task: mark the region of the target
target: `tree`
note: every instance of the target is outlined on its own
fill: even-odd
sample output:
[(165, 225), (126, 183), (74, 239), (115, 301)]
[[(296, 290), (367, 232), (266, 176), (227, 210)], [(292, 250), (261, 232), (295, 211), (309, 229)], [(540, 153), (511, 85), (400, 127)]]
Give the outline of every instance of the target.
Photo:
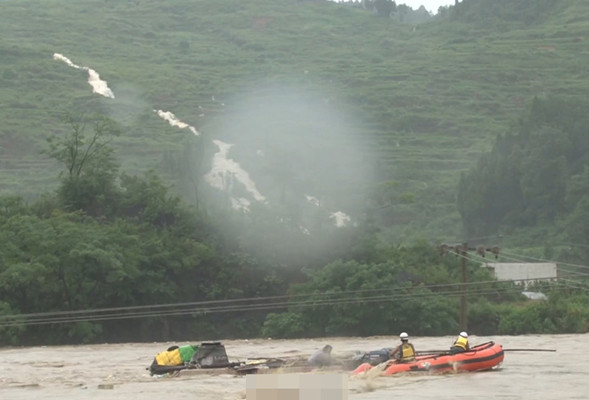
[(378, 16), (384, 17), (388, 18), (396, 9), (396, 4), (394, 1), (390, 0), (375, 0), (374, 3), (374, 7), (376, 11)]
[(535, 98), (529, 110), (521, 119), (516, 131), (499, 137), (490, 153), (483, 155), (475, 168), (462, 175), (459, 183), (457, 205), (468, 235), (485, 235), (497, 233), (501, 229), (536, 225), (540, 223), (550, 223), (570, 214), (586, 191), (587, 183), (583, 175), (589, 149), (589, 141), (586, 137), (587, 116), (585, 103), (571, 102), (556, 98)]
[[(61, 204), (66, 210), (73, 211), (81, 210), (92, 216), (108, 216), (117, 203), (116, 198), (117, 192), (115, 182), (118, 169), (110, 143), (114, 136), (118, 136), (120, 132), (115, 122), (103, 116), (99, 115), (86, 118), (82, 116), (76, 118), (69, 114), (64, 118), (71, 129), (68, 135), (62, 136), (55, 135), (48, 138), (48, 149), (44, 151), (50, 156), (63, 164), (65, 168), (65, 174), (61, 173), (62, 181), (57, 193)], [(91, 134), (86, 131), (89, 124), (92, 128)]]
[(535, 132), (528, 143), (525, 157), (522, 163), (522, 176), (520, 184), (524, 203), (524, 212), (532, 218), (532, 223), (537, 217), (551, 219), (561, 211), (565, 198), (568, 175), (566, 155), (570, 145), (565, 132), (547, 127), (542, 127)]
[(400, 4), (396, 9), (397, 9), (396, 15), (399, 22), (404, 22), (405, 18), (412, 10), (410, 7), (404, 4)]
[(153, 171), (149, 171), (142, 177), (130, 176), (126, 174), (122, 174), (121, 179), (121, 211), (123, 217), (133, 219), (141, 223), (149, 223), (156, 226), (161, 227), (174, 225), (181, 208), (179, 198), (168, 194), (168, 189), (163, 183), (161, 179)]

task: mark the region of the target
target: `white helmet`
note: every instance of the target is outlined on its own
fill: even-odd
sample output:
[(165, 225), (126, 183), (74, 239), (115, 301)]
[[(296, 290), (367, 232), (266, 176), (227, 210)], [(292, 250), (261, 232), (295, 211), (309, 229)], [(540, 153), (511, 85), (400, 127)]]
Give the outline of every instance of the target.
[(467, 332), (463, 331), (460, 333), (460, 336), (464, 338), (468, 338), (468, 336)]
[(402, 332), (400, 335), (400, 339), (403, 340), (408, 340), (408, 334), (406, 332)]

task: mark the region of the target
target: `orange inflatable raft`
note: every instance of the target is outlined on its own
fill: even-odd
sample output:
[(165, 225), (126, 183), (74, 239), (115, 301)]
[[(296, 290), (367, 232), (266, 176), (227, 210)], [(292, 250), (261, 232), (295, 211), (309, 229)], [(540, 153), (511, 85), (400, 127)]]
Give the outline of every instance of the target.
[(504, 358), (504, 352), (502, 346), (493, 342), (488, 342), (483, 344), (475, 346), (466, 352), (455, 354), (449, 354), (423, 355), (416, 357), (416, 361), (400, 363), (394, 360), (387, 361), (385, 365), (381, 365), (374, 367), (368, 363), (362, 364), (355, 369), (353, 374), (365, 373), (373, 368), (379, 368), (383, 369), (381, 375), (390, 375), (403, 372), (423, 372), (440, 373), (454, 371), (480, 371), (492, 369), (500, 364)]

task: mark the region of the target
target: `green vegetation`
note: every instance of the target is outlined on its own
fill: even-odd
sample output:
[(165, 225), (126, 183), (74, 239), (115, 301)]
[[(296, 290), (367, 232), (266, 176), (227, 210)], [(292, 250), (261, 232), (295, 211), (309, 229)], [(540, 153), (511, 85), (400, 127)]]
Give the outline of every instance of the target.
[[(275, 294), (282, 292), (284, 287), (276, 273), (235, 248), (227, 248), (207, 219), (187, 209), (177, 197), (172, 197), (159, 178), (150, 171), (139, 178), (120, 174), (112, 162), (111, 150), (107, 142), (109, 136), (117, 131), (114, 121), (101, 117), (90, 117), (80, 120), (70, 119), (71, 131), (66, 137), (51, 137), (48, 153), (63, 163), (64, 170), (59, 187), (53, 194), (48, 193), (29, 207), (19, 198), (1, 197), (0, 285), (4, 314), (0, 326), (3, 341), (10, 343), (58, 343), (103, 340), (147, 340), (160, 337), (173, 327), (175, 336), (194, 331), (194, 318), (166, 317), (136, 320), (132, 319), (123, 324), (102, 314), (87, 316), (97, 310), (181, 301), (196, 301)], [(48, 319), (36, 319), (31, 323), (26, 319), (55, 311), (59, 313)], [(26, 330), (9, 315), (19, 315), (28, 324)], [(73, 323), (52, 325), (50, 329), (45, 326), (47, 322), (58, 322), (65, 319)], [(255, 312), (240, 319), (256, 318)]]
[[(391, 334), (391, 330), (406, 330), (421, 335), (451, 335), (458, 331), (460, 286), (456, 284), (458, 280), (455, 260), (440, 257), (436, 250), (422, 243), (408, 248), (389, 249), (385, 263), (334, 262), (311, 274), (309, 282), (292, 286), (293, 297), (288, 311), (281, 314), (269, 314), (261, 332), (267, 337), (317, 337), (335, 335), (366, 336)], [(548, 301), (528, 301), (522, 294), (522, 288), (511, 282), (498, 282), (493, 280), (474, 263), (470, 263), (468, 273), (471, 278), (467, 290), (469, 331), (480, 335), (585, 332), (589, 329), (589, 296), (585, 284), (571, 289), (567, 284), (542, 284), (528, 289), (547, 293)]]
[[(421, 241), (411, 246), (383, 245), (367, 228), (350, 231), (339, 249), (319, 259), (310, 246), (289, 263), (276, 264), (276, 258), (243, 252), (241, 243), (219, 231), (206, 215), (189, 208), (177, 197), (172, 196), (153, 171), (138, 177), (119, 172), (108, 141), (119, 132), (117, 124), (103, 116), (69, 117), (70, 134), (50, 138), (46, 152), (61, 162), (64, 170), (57, 189), (28, 206), (18, 197), (0, 197), (0, 285), (1, 295), (0, 342), (12, 344), (155, 340), (193, 335), (196, 331), (200, 337), (242, 337), (263, 335), (275, 337), (388, 334), (393, 327), (424, 335), (450, 334), (458, 330), (458, 299), (461, 292), (455, 258), (441, 256), (437, 248)], [(473, 261), (469, 264), (468, 300), (473, 305), (469, 312), (472, 330), (484, 334), (507, 333), (586, 332), (589, 327), (589, 298), (583, 282), (546, 284), (539, 288), (549, 294), (549, 301), (534, 303), (525, 302), (519, 286), (495, 281)]]
[(553, 98), (543, 99), (535, 98), (530, 110), (521, 120), (515, 131), (499, 137), (492, 151), (481, 158), (477, 166), (462, 176), (459, 187), (458, 206), (469, 235), (490, 234), (501, 231), (505, 233), (518, 229), (540, 225), (550, 225), (555, 233), (560, 232), (571, 241), (586, 240), (586, 235), (578, 229), (579, 225), (586, 225), (588, 221), (582, 207), (589, 189), (587, 178), (587, 156), (589, 149), (587, 134), (589, 119), (586, 112), (586, 104), (577, 102), (571, 103)]
[[(370, 202), (390, 239), (464, 237), (455, 201), (455, 190), (460, 174), (471, 168), (497, 135), (504, 133), (536, 96), (555, 95), (570, 102), (585, 98), (589, 83), (585, 75), (589, 12), (587, 2), (577, 0), (530, 2), (526, 0), (494, 2), (466, 0), (425, 24), (400, 24), (396, 19), (376, 18), (372, 11), (328, 2), (263, 1), (259, 0), (211, 2), (178, 1), (171, 5), (155, 1), (128, 2), (96, 1), (38, 3), (38, 1), (3, 1), (4, 22), (0, 28), (0, 67), (2, 107), (0, 193), (32, 199), (55, 186), (56, 164), (38, 154), (47, 136), (60, 129), (59, 114), (91, 111), (106, 114), (121, 124), (123, 133), (115, 142), (122, 168), (133, 175), (152, 168), (173, 185), (174, 192), (192, 202), (194, 198), (194, 177), (186, 172), (189, 143), (195, 139), (185, 131), (169, 126), (151, 110), (158, 108), (169, 110), (210, 137), (215, 137), (217, 127), (240, 97), (264, 100), (267, 86), (287, 84), (323, 98), (358, 121), (354, 134), (362, 139), (362, 149), (378, 171), (379, 180), (397, 182), (395, 190), (383, 197), (375, 186), (375, 202)], [(57, 51), (79, 65), (96, 69), (117, 95), (113, 101), (92, 93), (84, 71), (76, 70), (51, 58)]]
[[(416, 335), (454, 334), (458, 328), (460, 270), (454, 257), (441, 257), (434, 242), (477, 236), (496, 239), (533, 259), (558, 259), (569, 263), (574, 285), (564, 280), (539, 287), (549, 300), (529, 302), (514, 284), (493, 281), (474, 259), (468, 263), (469, 329), (478, 334), (588, 332), (589, 322), (585, 265), (589, 240), (587, 79), (589, 2), (581, 0), (465, 0), (420, 24), (399, 14), (408, 10), (385, 1), (375, 2), (376, 12), (350, 4), (282, 0), (214, 1), (54, 1), (3, 0), (0, 30), (0, 206), (0, 343), (13, 344), (156, 340), (198, 336), (204, 338), (259, 336), (284, 337), (385, 334), (404, 329)], [(260, 186), (280, 200), (274, 208), (254, 203), (250, 215), (235, 214), (228, 199), (208, 187), (202, 176), (209, 171), (214, 138), (237, 137), (250, 131), (264, 131), (254, 138), (277, 147), (264, 166), (256, 165), (250, 148), (235, 146), (235, 154)], [(275, 140), (279, 133), (298, 134), (309, 153), (333, 137), (321, 134), (331, 125), (342, 131), (341, 141), (353, 145), (354, 152), (344, 154), (350, 165), (375, 172), (375, 177), (349, 173), (326, 186), (314, 179), (313, 159), (296, 158), (294, 149), (280, 149)], [(335, 229), (324, 212), (307, 215), (300, 204), (292, 202), (287, 183), (314, 183), (326, 202), (335, 197), (354, 205), (360, 218), (348, 229)], [(267, 123), (275, 93), (292, 89), (313, 100)], [(86, 73), (51, 57), (59, 52), (81, 66), (95, 69), (117, 96), (113, 100), (91, 92)], [(168, 110), (201, 132), (200, 136), (169, 125), (152, 110)], [(261, 110), (259, 118), (246, 126), (239, 117), (239, 105), (246, 101)], [(327, 109), (345, 117), (340, 121), (306, 118)], [(326, 156), (333, 170), (345, 170), (335, 150)], [(303, 223), (310, 223), (310, 234), (300, 233)]]

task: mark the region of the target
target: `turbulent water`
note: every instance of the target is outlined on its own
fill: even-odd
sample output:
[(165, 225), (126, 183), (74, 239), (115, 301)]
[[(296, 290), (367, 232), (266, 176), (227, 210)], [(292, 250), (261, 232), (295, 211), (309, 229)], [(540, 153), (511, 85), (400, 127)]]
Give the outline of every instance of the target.
[[(146, 369), (151, 363), (155, 354), (167, 348), (172, 343), (131, 343), (131, 344), (12, 348), (0, 348), (0, 398), (4, 400), (23, 399), (125, 399), (222, 400), (246, 399), (246, 377), (226, 374), (217, 375), (187, 374), (171, 377), (152, 377)], [(576, 335), (538, 335), (481, 337), (471, 336), (471, 345), (492, 340), (507, 349), (556, 349), (556, 352), (522, 351), (506, 351), (504, 361), (500, 368), (494, 371), (437, 375), (413, 374), (371, 378), (349, 377), (348, 398), (354, 400), (383, 399), (470, 399), (525, 399), (544, 400), (589, 398), (589, 365), (586, 359), (589, 334)], [(333, 355), (339, 358), (351, 357), (355, 351), (366, 351), (395, 346), (399, 340), (396, 336), (387, 337), (315, 339), (311, 340), (223, 340), (231, 361), (240, 361), (248, 358), (308, 356), (327, 343), (333, 345)], [(412, 341), (417, 351), (449, 348), (453, 337), (412, 337)]]

